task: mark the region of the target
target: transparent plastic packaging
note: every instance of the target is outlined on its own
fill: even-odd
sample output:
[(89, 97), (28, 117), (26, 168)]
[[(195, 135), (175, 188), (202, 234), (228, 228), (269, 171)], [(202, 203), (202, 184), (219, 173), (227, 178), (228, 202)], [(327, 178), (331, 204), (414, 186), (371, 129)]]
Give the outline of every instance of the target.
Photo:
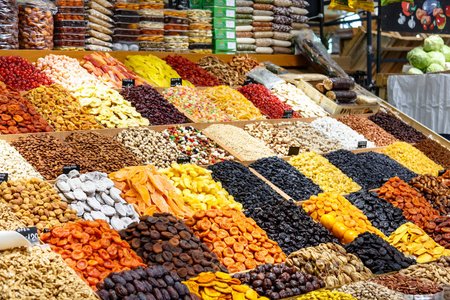
[(140, 49), (145, 48), (164, 48), (164, 42), (152, 41), (140, 41), (139, 44)]
[(188, 42), (184, 43), (172, 42), (168, 43), (165, 43), (165, 49), (187, 49), (189, 48), (189, 44)]
[(113, 6), (109, 1), (105, 0), (93, 0), (91, 1), (95, 2), (100, 5), (106, 8), (112, 8)]
[(112, 37), (112, 41), (113, 43), (122, 42), (137, 42), (139, 40), (140, 36), (136, 35), (137, 36), (120, 35), (115, 35)]
[(140, 31), (139, 29), (129, 29), (117, 28), (114, 30), (114, 34), (117, 35), (126, 35), (135, 36), (139, 36), (141, 32)]
[(254, 10), (253, 12), (253, 16), (273, 16), (273, 11), (269, 10)]
[(236, 0), (236, 7), (250, 7), (254, 4), (253, 3), (252, 1), (244, 0)]
[(274, 51), (275, 54), (293, 54), (293, 50), (290, 48), (282, 47), (278, 47), (274, 46), (276, 47), (272, 47)]
[(211, 37), (213, 36), (212, 31), (208, 30), (192, 30), (188, 31), (188, 36), (191, 37)]
[(145, 28), (158, 29), (164, 29), (164, 23), (160, 22), (156, 22), (141, 21), (138, 25), (141, 29)]
[(110, 17), (94, 9), (90, 9), (85, 11), (88, 16), (93, 16), (102, 20), (106, 22), (108, 22), (112, 23), (114, 21)]
[(273, 31), (288, 32), (293, 29), (290, 25), (278, 24), (273, 24), (272, 29), (273, 27)]
[(236, 42), (239, 44), (255, 44), (255, 39), (253, 38), (236, 38)]
[(55, 13), (54, 19), (55, 21), (68, 20), (77, 20), (81, 21), (84, 20), (84, 14), (71, 14), (61, 13), (57, 13), (56, 15)]
[(84, 27), (56, 27), (55, 25), (54, 34), (62, 33), (71, 34), (83, 34), (83, 36), (86, 32), (86, 28)]
[(85, 21), (83, 20), (61, 20), (57, 21), (55, 20), (54, 22), (54, 26), (57, 27), (85, 27)]
[(19, 47), (23, 49), (48, 50), (52, 50), (53, 46), (53, 33), (54, 27), (53, 20), (53, 16), (57, 11), (56, 6), (51, 2), (47, 0), (18, 0), (19, 8)]
[(259, 47), (268, 47), (272, 46), (273, 42), (274, 41), (270, 38), (257, 38), (255, 41), (256, 46)]
[(288, 7), (292, 6), (292, 1), (290, 0), (274, 0), (274, 5), (280, 7)]
[(191, 43), (212, 43), (212, 38), (201, 38), (189, 37), (188, 42)]
[(115, 15), (124, 15), (122, 16), (128, 15), (137, 16), (139, 14), (137, 10), (123, 9), (115, 9), (114, 12)]
[(111, 41), (111, 36), (105, 34), (97, 31), (95, 30), (88, 30), (87, 33), (89, 36), (97, 38), (104, 41)]
[(254, 23), (252, 19), (237, 19), (235, 20), (236, 26), (251, 25)]
[(113, 25), (108, 22), (101, 19), (95, 16), (91, 15), (87, 15), (87, 17), (88, 21), (99, 25), (109, 29), (114, 27)]
[(272, 11), (274, 7), (272, 4), (255, 3), (253, 5), (254, 10), (263, 10)]
[(272, 38), (274, 35), (274, 33), (269, 31), (264, 31), (260, 32), (255, 32), (253, 33), (253, 37), (257, 39), (260, 38)]
[(273, 31), (272, 27), (253, 27), (253, 31), (254, 33), (259, 32), (271, 32)]
[(18, 38), (19, 34), (19, 30), (18, 25), (19, 21), (18, 8), (18, 4), (16, 0), (0, 0), (0, 49), (19, 49), (19, 42)]
[(115, 15), (114, 18), (116, 22), (132, 23), (136, 23), (140, 22), (141, 17), (139, 15), (135, 16), (131, 15)]
[(301, 23), (305, 23), (308, 22), (309, 18), (307, 16), (303, 15), (290, 14), (292, 15), (290, 16), (293, 22)]
[(152, 48), (144, 47), (140, 47), (140, 51), (156, 52), (165, 52), (165, 48)]
[(73, 40), (77, 41), (84, 40), (85, 36), (85, 34), (60, 33), (55, 33), (54, 35), (54, 39), (57, 40)]
[(114, 9), (121, 9), (138, 10), (140, 8), (139, 4), (127, 3), (121, 2), (119, 2), (114, 5)]
[(307, 10), (303, 8), (299, 8), (294, 6), (292, 7), (291, 7), (293, 15), (294, 14), (302, 15), (306, 15), (308, 14), (308, 10)]
[(103, 41), (99, 39), (92, 37), (86, 39), (86, 43), (96, 45), (107, 47), (111, 48), (112, 47), (112, 43)]
[(253, 20), (255, 21), (270, 22), (274, 20), (274, 17), (270, 16), (253, 16)]
[(212, 43), (191, 43), (193, 44), (189, 44), (189, 49), (212, 49), (213, 47)]
[(189, 43), (189, 38), (186, 36), (164, 36), (164, 42), (167, 43)]
[(281, 7), (275, 6), (273, 10), (274, 14), (278, 15), (289, 16), (293, 13), (293, 10), (289, 7)]
[(285, 41), (291, 40), (293, 36), (292, 35), (292, 34), (284, 32), (274, 32), (273, 37), (275, 39)]
[(76, 6), (72, 7), (65, 6), (61, 6), (57, 8), (59, 13), (68, 14), (84, 14), (84, 7), (80, 7)]
[(171, 24), (164, 24), (164, 29), (167, 30), (188, 30), (188, 28), (190, 25)]
[(269, 4), (273, 4), (274, 2), (274, 0), (255, 0), (255, 3)]
[(141, 28), (140, 31), (141, 34), (146, 35), (164, 35), (164, 29), (148, 28)]
[[(257, 66), (246, 74), (245, 75), (253, 79), (257, 82), (264, 85), (264, 86), (270, 90), (271, 89), (275, 86), (282, 83), (285, 83), (285, 81), (265, 68), (261, 66)], [(258, 48), (269, 48), (267, 47), (257, 47), (256, 50), (258, 53)]]
[(111, 48), (95, 45), (86, 45), (85, 48), (86, 50), (93, 51), (112, 51), (112, 49)]
[(105, 34), (109, 35), (113, 33), (114, 32), (110, 29), (105, 27), (98, 24), (92, 23), (94, 22), (88, 22), (88, 28), (92, 29)]
[(151, 9), (141, 8), (138, 13), (140, 14), (138, 15), (151, 16), (155, 16), (162, 17), (164, 20), (164, 12), (163, 10)]
[(235, 18), (238, 19), (252, 19), (252, 15), (251, 13), (247, 13), (245, 14), (236, 14)]
[(250, 25), (246, 25), (242, 26), (236, 26), (236, 32), (243, 31), (252, 31), (253, 29), (254, 28)]
[(253, 24), (254, 27), (268, 27), (272, 26), (272, 23), (270, 22), (260, 22), (254, 21)]
[(113, 15), (113, 14), (112, 10), (110, 10), (94, 2), (91, 2), (87, 3), (87, 5), (88, 7), (97, 11), (101, 13), (109, 16)]
[(291, 25), (294, 30), (300, 30), (306, 28), (310, 27), (309, 26), (308, 24), (304, 23), (291, 22), (293, 23)]
[(161, 35), (142, 35), (137, 39), (140, 41), (157, 41), (162, 42), (164, 37)]
[(167, 15), (165, 16), (164, 17), (164, 21), (165, 23), (178, 24), (189, 24), (189, 22), (188, 18), (178, 17)]
[(164, 15), (167, 15), (179, 17), (187, 17), (187, 11), (175, 10), (171, 9), (167, 9), (165, 10), (164, 11)]
[(139, 25), (134, 23), (128, 23), (118, 22), (115, 24), (115, 28), (132, 29), (139, 29)]
[(273, 44), (271, 45), (278, 47), (290, 47), (292, 44), (292, 42), (290, 41), (281, 40), (273, 39)]
[(187, 11), (187, 17), (211, 17), (212, 13), (210, 10), (196, 9), (192, 9)]
[(274, 15), (274, 19), (273, 22), (277, 24), (288, 25), (290, 25), (292, 23), (292, 19), (290, 17), (281, 15)]
[(209, 24), (212, 23), (212, 18), (210, 17), (200, 17), (194, 16), (190, 16), (188, 17), (189, 23), (205, 23)]
[(253, 44), (237, 44), (237, 51), (255, 51), (255, 50), (257, 46)]
[(236, 7), (236, 13), (239, 14), (252, 14), (253, 10), (253, 8), (251, 7)]
[(237, 32), (236, 35), (237, 38), (244, 38), (244, 37), (248, 38), (252, 38), (253, 36), (253, 32)]
[(305, 0), (292, 0), (292, 6), (293, 6), (301, 8), (305, 8), (310, 6), (309, 2)]
[(121, 42), (114, 43), (112, 49), (115, 51), (139, 51), (140, 47), (139, 48), (139, 43), (135, 42)]
[(270, 47), (256, 47), (255, 52), (259, 54), (271, 54), (275, 51)]
[(54, 4), (59, 7), (62, 6), (79, 6), (83, 7), (84, 5), (84, 0), (57, 0), (53, 2), (55, 3)]
[(55, 47), (84, 47), (85, 45), (85, 40), (79, 40), (81, 41), (73, 40), (55, 40), (54, 43)]

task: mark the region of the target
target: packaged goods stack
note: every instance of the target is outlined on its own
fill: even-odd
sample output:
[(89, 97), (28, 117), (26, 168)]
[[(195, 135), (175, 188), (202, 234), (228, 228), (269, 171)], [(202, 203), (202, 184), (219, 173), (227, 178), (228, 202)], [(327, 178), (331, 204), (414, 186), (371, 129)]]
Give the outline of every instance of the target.
[(139, 46), (140, 30), (138, 27), (141, 17), (140, 19), (139, 11), (140, 5), (132, 0), (118, 0), (114, 6), (114, 16), (116, 23), (119, 23), (115, 27), (113, 37), (112, 39), (113, 45), (112, 49), (116, 51), (139, 51)]
[(187, 12), (186, 10), (164, 9), (164, 46), (166, 52), (189, 53), (188, 30), (189, 26), (188, 23)]
[(196, 9), (192, 9), (187, 11), (187, 16), (189, 23), (188, 39), (190, 52), (193, 53), (212, 53), (213, 46), (212, 41), (212, 17), (211, 19), (212, 12), (209, 10)]
[(292, 0), (274, 0), (274, 4), (273, 29), (274, 33), (272, 41), (272, 45), (273, 53), (278, 54), (289, 54), (294, 53), (290, 47), (292, 46), (292, 35), (289, 33), (292, 29), (292, 18), (289, 16), (293, 13), (291, 8), (292, 4)]
[(87, 36), (85, 49), (93, 51), (112, 51), (112, 38), (111, 36), (113, 32), (113, 21), (112, 17), (113, 13), (112, 11), (113, 5), (109, 1), (103, 0), (97, 0), (93, 1), (88, 1), (87, 6), (86, 14), (87, 24), (86, 23), (87, 31)]
[(212, 11), (214, 46), (214, 53), (221, 54), (232, 54), (236, 53), (236, 16), (236, 4), (235, 0), (204, 0), (203, 5), (204, 9)]
[(19, 49), (18, 35), (19, 31), (18, 26), (19, 21), (18, 18), (18, 5), (16, 0), (1, 0), (0, 3), (0, 49)]
[(86, 29), (84, 21), (85, 10), (84, 5), (84, 1), (80, 0), (59, 0), (54, 2), (58, 9), (58, 13), (55, 18), (61, 18), (61, 20), (56, 20), (54, 26), (54, 49), (63, 50), (83, 50), (85, 46), (85, 39)]
[[(54, 21), (53, 15), (57, 12), (56, 6), (51, 2), (47, 0), (21, 1), (19, 3), (18, 23), (19, 35), (19, 48), (22, 49), (45, 50), (52, 50), (54, 45), (53, 41)], [(66, 14), (58, 14), (56, 20), (61, 19), (69, 19), (72, 17), (78, 17), (78, 15)], [(82, 15), (80, 19), (84, 19)]]
[(292, 12), (290, 16), (292, 20), (292, 29), (290, 32), (293, 36), (294, 38), (298, 36), (299, 32), (301, 29), (309, 27), (309, 25), (305, 23), (308, 21), (308, 16), (307, 18), (309, 4), (308, 1), (302, 0), (292, 0), (292, 4), (291, 8)]
[(273, 23), (272, 23), (274, 16), (273, 8), (274, 10), (273, 0), (255, 0), (255, 2), (253, 5), (253, 37), (255, 40), (255, 52), (261, 54), (269, 54), (273, 53), (273, 49), (271, 47), (273, 43)]
[(255, 54), (256, 45), (255, 44), (255, 40), (253, 36), (252, 28), (253, 22), (253, 1), (245, 0), (244, 1), (240, 0), (237, 4), (236, 11), (236, 22), (237, 30), (240, 30), (236, 32), (237, 48), (237, 53), (248, 54)]
[(164, 44), (164, 13), (163, 6), (164, 8), (163, 0), (144, 0), (147, 2), (141, 2), (139, 5), (139, 9), (140, 21), (137, 27), (140, 29), (139, 46), (141, 51), (148, 51), (161, 52), (165, 51)]

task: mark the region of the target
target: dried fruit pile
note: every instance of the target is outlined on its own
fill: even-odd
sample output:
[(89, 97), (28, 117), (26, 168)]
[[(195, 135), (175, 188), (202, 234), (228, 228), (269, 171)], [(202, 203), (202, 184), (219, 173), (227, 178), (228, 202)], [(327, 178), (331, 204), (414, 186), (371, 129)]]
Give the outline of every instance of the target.
[(368, 118), (376, 124), (399, 140), (409, 143), (417, 143), (421, 140), (426, 139), (425, 135), (396, 117), (385, 112), (380, 111), (373, 115)]
[(432, 205), (434, 209), (438, 210), (442, 215), (446, 215), (450, 213), (450, 189), (445, 185), (436, 177), (432, 175), (429, 174), (425, 175), (421, 175), (412, 179), (408, 184), (413, 187), (422, 194), (423, 197)]
[(190, 228), (181, 220), (168, 213), (161, 214), (157, 213), (152, 216), (141, 216), (139, 223), (132, 223), (125, 229), (119, 232), (121, 238), (130, 243), (132, 249), (143, 259), (144, 263), (151, 265), (157, 264), (162, 265), (173, 274), (177, 274), (182, 280), (186, 280), (190, 278), (194, 277), (203, 272), (214, 271), (212, 272), (222, 271), (227, 272), (226, 267), (220, 264), (219, 260), (215, 254), (210, 252), (209, 248), (198, 239)]
[(204, 56), (196, 63), (201, 67), (216, 77), (221, 85), (238, 86), (240, 81), (239, 74), (236, 70), (231, 67), (226, 63), (218, 58), (214, 56)]
[(450, 285), (450, 274), (447, 268), (443, 266), (432, 263), (430, 264), (423, 264), (413, 265), (407, 268), (400, 271), (400, 274), (421, 279), (427, 281), (431, 281), (436, 283), (440, 285)]
[(336, 290), (337, 291), (345, 293), (351, 295), (357, 299), (372, 300), (380, 300), (384, 299), (395, 300), (402, 300), (406, 299), (396, 292), (387, 288), (387, 287), (380, 285), (370, 281), (364, 281), (362, 282), (357, 282), (346, 285)]
[(353, 297), (349, 294), (342, 292), (336, 291), (320, 290), (318, 291), (314, 291), (296, 298), (296, 300), (306, 300), (325, 299), (344, 300), (354, 300), (359, 299)]
[(152, 215), (158, 213), (168, 212), (179, 217), (190, 217), (193, 213), (189, 207), (185, 205), (181, 197), (167, 178), (167, 177), (158, 172), (154, 166), (150, 165), (146, 166), (140, 166), (128, 167), (109, 174), (109, 178), (113, 180), (115, 187), (122, 191), (121, 195), (128, 203), (132, 204), (137, 212), (141, 215)]
[(170, 56), (170, 55), (164, 58), (164, 59), (168, 65), (170, 65), (180, 76), (182, 78), (189, 81), (197, 87), (208, 86), (206, 87), (218, 86), (221, 84), (216, 77), (209, 73), (205, 70), (194, 63), (183, 57), (179, 56)]
[[(252, 84), (241, 87), (237, 90), (241, 93), (249, 100), (266, 116), (271, 119), (281, 119), (285, 111), (293, 110), (290, 106), (278, 99), (278, 97), (272, 94), (271, 91), (262, 85), (258, 84)], [(301, 118), (300, 114), (296, 112), (293, 113), (293, 118)]]
[(226, 206), (240, 210), (242, 209), (242, 204), (235, 201), (233, 197), (226, 190), (222, 188), (221, 184), (213, 180), (210, 170), (191, 164), (182, 164), (172, 163), (170, 168), (159, 170), (171, 180), (172, 180), (177, 192), (186, 204), (187, 204), (191, 207), (193, 211), (200, 210), (205, 210), (213, 208), (219, 208)]
[(288, 254), (302, 248), (316, 246), (322, 243), (339, 243), (337, 238), (333, 237), (320, 223), (315, 223), (302, 208), (291, 201), (287, 201), (283, 199), (279, 199), (265, 204), (259, 208), (248, 209), (245, 213), (247, 216), (255, 220), (260, 227), (267, 232), (268, 237), (278, 243), (284, 253)]
[(280, 263), (285, 261), (286, 257), (277, 243), (268, 238), (266, 232), (261, 229), (252, 218), (247, 218), (241, 211), (225, 207), (221, 209), (197, 210), (191, 219), (186, 220), (186, 224), (194, 230), (194, 234), (203, 242), (207, 245), (212, 252), (216, 254), (222, 264), (226, 266), (230, 273), (234, 273), (252, 269), (261, 264), (268, 263)]
[(433, 208), (422, 196), (419, 192), (397, 177), (392, 177), (377, 192), (380, 198), (382, 198), (391, 203), (396, 207), (402, 208), (403, 214), (408, 221), (412, 221), (421, 228), (425, 228), (426, 224), (440, 215), (438, 211)]
[(45, 74), (31, 64), (30, 62), (23, 58), (18, 56), (0, 56), (0, 81), (4, 82), (7, 85), (12, 87), (17, 90), (22, 91), (27, 91), (38, 87), (42, 85), (49, 85), (53, 83)]
[(52, 227), (49, 232), (42, 234), (40, 238), (45, 243), (50, 244), (51, 249), (62, 256), (65, 261), (77, 274), (80, 277), (96, 291), (96, 284), (105, 278), (112, 272), (118, 272), (142, 265), (142, 259), (131, 249), (129, 244), (121, 239), (118, 232), (110, 228), (107, 222), (103, 220), (97, 220), (95, 221), (79, 221), (67, 223), (62, 227)]
[(414, 146), (425, 154), (425, 155), (436, 163), (442, 166), (447, 170), (450, 170), (450, 151), (438, 142), (431, 139), (424, 139), (415, 144)]
[(282, 299), (308, 293), (325, 287), (325, 283), (313, 275), (301, 273), (293, 267), (288, 267), (284, 263), (276, 265), (268, 264), (260, 265), (249, 272), (236, 274), (232, 277), (239, 279), (244, 284), (254, 288), (259, 295), (263, 295), (272, 300)]
[(450, 248), (450, 217), (448, 216), (441, 216), (429, 222), (424, 229), (427, 234), (435, 241), (442, 246), (448, 249)]
[(397, 273), (397, 274), (385, 276), (378, 277), (372, 280), (374, 282), (387, 287), (392, 290), (405, 294), (410, 295), (428, 295), (435, 294), (440, 292), (444, 289), (437, 284), (429, 281), (423, 280), (413, 277), (407, 276)]

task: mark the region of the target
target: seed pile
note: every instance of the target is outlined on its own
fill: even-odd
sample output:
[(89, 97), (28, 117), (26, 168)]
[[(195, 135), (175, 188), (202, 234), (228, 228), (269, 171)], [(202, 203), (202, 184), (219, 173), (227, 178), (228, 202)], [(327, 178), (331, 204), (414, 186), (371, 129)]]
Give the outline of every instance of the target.
[(127, 150), (126, 147), (112, 137), (93, 132), (78, 132), (70, 134), (64, 141), (67, 143), (79, 153), (88, 159), (89, 163), (98, 171), (108, 173), (113, 172), (125, 167), (139, 165), (140, 162), (135, 155)]
[(86, 158), (65, 143), (61, 140), (47, 134), (40, 135), (31, 135), (19, 138), (11, 143), (23, 157), (43, 176), (48, 180), (53, 180), (63, 172), (63, 166), (80, 165), (80, 172), (82, 173), (93, 171), (92, 167), (89, 163)]
[(324, 192), (351, 193), (359, 190), (362, 188), (350, 178), (348, 177), (340, 170), (333, 165), (324, 157), (314, 152), (309, 152), (305, 153), (302, 153), (296, 156), (291, 157), (289, 163), (319, 186)]
[(357, 191), (344, 197), (365, 214), (372, 225), (388, 236), (399, 227), (403, 224), (407, 222), (400, 208), (396, 207), (391, 203), (379, 198), (377, 193), (364, 190)]
[(341, 292), (337, 291), (320, 290), (318, 291), (314, 291), (296, 298), (296, 300), (309, 300), (324, 299), (345, 300), (353, 300), (357, 299), (346, 293)]
[(1, 202), (0, 203), (0, 231), (14, 231), (19, 228), (24, 228), (28, 226), (22, 221), (14, 214), (9, 206)]
[(93, 300), (98, 299), (93, 292), (76, 274), (64, 261), (61, 256), (48, 249), (44, 249), (39, 247), (25, 247), (9, 250), (1, 251), (0, 260), (0, 276), (2, 279), (2, 298), (7, 299), (29, 299), (33, 300), (48, 299), (54, 300), (59, 299), (63, 300), (76, 299), (80, 299)]
[(215, 181), (220, 182), (224, 189), (228, 191), (234, 198), (238, 202), (242, 204), (245, 209), (261, 207), (277, 199), (283, 200), (283, 198), (266, 184), (266, 183), (251, 172), (248, 168), (237, 162), (229, 161), (225, 161), (209, 166), (208, 169), (212, 171), (212, 177)]
[(413, 146), (418, 149), (437, 164), (442, 166), (445, 169), (450, 170), (450, 151), (446, 148), (436, 141), (429, 139), (423, 139)]
[(280, 123), (280, 126), (285, 125), (293, 125), (288, 127), (290, 135), (301, 144), (309, 150), (299, 152), (303, 152), (311, 151), (318, 152), (329, 152), (341, 149), (344, 147), (336, 140), (331, 139), (318, 130), (313, 127), (307, 123), (298, 121), (293, 124), (290, 122)]
[(409, 143), (418, 143), (421, 139), (426, 139), (425, 135), (396, 117), (385, 112), (380, 111), (373, 115), (369, 117), (369, 121), (370, 120), (392, 135), (399, 140)]
[(442, 246), (448, 249), (450, 248), (450, 217), (446, 216), (440, 216), (433, 220), (428, 223), (424, 229), (427, 234), (435, 241)]
[(287, 162), (280, 158), (276, 157), (269, 157), (260, 159), (249, 166), (254, 169), (260, 174), (269, 180), (284, 192), (296, 201), (301, 201), (307, 199), (312, 196), (323, 192), (318, 185), (301, 173)]
[(438, 210), (442, 215), (446, 215), (450, 213), (450, 189), (445, 185), (439, 181), (437, 177), (428, 174), (426, 175), (421, 175), (412, 179), (409, 184), (411, 186), (421, 193), (424, 198), (432, 205), (434, 209)]
[(374, 142), (377, 147), (387, 146), (393, 143), (398, 141), (396, 138), (374, 123), (370, 120), (357, 115), (349, 115), (338, 118), (338, 120), (349, 127), (365, 137), (368, 141)]
[(406, 268), (415, 263), (415, 260), (411, 258), (406, 258), (405, 255), (380, 237), (372, 233), (366, 232), (361, 234), (352, 242), (344, 246), (345, 250), (349, 253), (356, 255), (364, 264), (367, 267), (375, 274), (382, 274), (397, 271)]
[(282, 299), (308, 293), (324, 287), (325, 283), (313, 275), (301, 273), (293, 267), (289, 267), (284, 264), (277, 264), (279, 265), (267, 264), (260, 265), (249, 272), (236, 274), (232, 277), (239, 279), (242, 283), (251, 287), (259, 294), (267, 297), (272, 300)]
[(248, 217), (253, 218), (262, 229), (266, 231), (268, 236), (279, 244), (283, 251), (288, 254), (302, 248), (316, 246), (322, 243), (339, 243), (337, 239), (330, 234), (320, 223), (315, 223), (309, 215), (304, 211), (302, 207), (297, 205), (291, 201), (280, 199), (266, 204), (260, 208), (254, 208), (250, 209), (245, 212)]
[(161, 214), (156, 212), (153, 216), (141, 216), (139, 223), (132, 223), (125, 229), (119, 232), (122, 239), (129, 242), (133, 250), (143, 259), (144, 263), (151, 265), (154, 264), (162, 265), (169, 271), (174, 271), (183, 281), (193, 277), (203, 272), (214, 271), (212, 272), (222, 271), (227, 272), (226, 267), (220, 264), (219, 260), (215, 254), (210, 252), (209, 248), (204, 244), (193, 234), (193, 230), (186, 225), (184, 221), (180, 220), (168, 213)]
[(0, 173), (8, 173), (9, 180), (27, 179), (36, 178), (42, 179), (43, 177), (23, 158), (17, 150), (6, 142), (7, 141), (0, 140)]
[(387, 287), (392, 290), (405, 294), (410, 295), (427, 295), (439, 293), (444, 289), (440, 286), (435, 283), (408, 276), (405, 276), (399, 273), (396, 274), (385, 276), (378, 277), (372, 281)]
[(405, 300), (402, 296), (396, 292), (391, 290), (384, 286), (375, 283), (370, 281), (366, 281), (362, 282), (356, 282), (342, 287), (336, 290), (350, 295), (357, 299), (374, 300), (381, 300), (385, 299), (394, 300)]

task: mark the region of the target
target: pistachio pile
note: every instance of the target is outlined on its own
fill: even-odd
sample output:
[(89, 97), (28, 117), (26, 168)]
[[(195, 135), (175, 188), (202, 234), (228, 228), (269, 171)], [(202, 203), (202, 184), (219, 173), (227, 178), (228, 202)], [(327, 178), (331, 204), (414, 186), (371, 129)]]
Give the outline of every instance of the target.
[(450, 285), (450, 273), (447, 267), (435, 264), (419, 264), (417, 265), (413, 265), (407, 268), (400, 271), (401, 274), (413, 277), (423, 279), (421, 280), (431, 281), (441, 285)]
[(383, 300), (387, 299), (392, 300), (405, 300), (402, 296), (396, 292), (376, 283), (368, 281), (360, 281), (346, 285), (336, 290), (350, 295), (357, 299), (372, 300)]

